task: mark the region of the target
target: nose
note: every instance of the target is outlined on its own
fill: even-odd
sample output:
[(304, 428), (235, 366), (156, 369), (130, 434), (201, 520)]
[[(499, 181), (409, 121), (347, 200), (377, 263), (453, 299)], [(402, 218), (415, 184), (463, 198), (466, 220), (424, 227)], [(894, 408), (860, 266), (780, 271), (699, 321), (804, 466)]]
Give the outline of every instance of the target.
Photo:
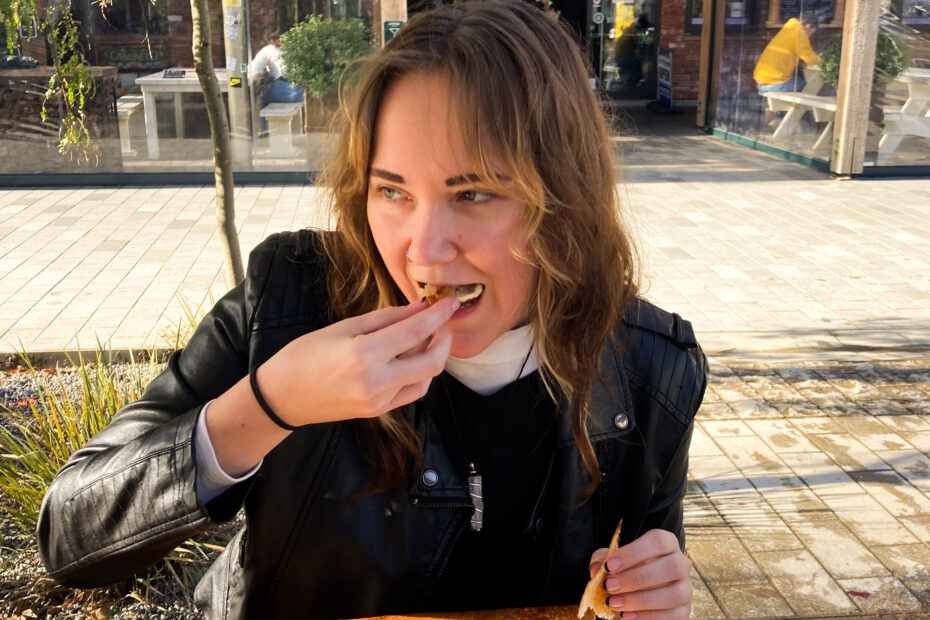
[(409, 261), (418, 265), (425, 266), (450, 262), (455, 258), (458, 252), (455, 240), (456, 233), (453, 212), (441, 201), (433, 201), (417, 204), (409, 221), (409, 239), (406, 254)]

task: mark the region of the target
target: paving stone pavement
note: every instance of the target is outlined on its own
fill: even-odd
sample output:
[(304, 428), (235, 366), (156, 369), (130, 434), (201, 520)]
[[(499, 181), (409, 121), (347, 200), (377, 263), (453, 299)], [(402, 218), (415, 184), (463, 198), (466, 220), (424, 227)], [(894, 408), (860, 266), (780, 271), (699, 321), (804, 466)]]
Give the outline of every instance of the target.
[[(615, 138), (625, 180), (621, 193), (642, 252), (645, 296), (691, 320), (711, 362), (711, 380), (695, 426), (685, 518), (695, 589), (694, 618), (867, 617), (930, 617), (930, 190), (928, 179), (836, 181), (827, 175), (705, 136), (679, 122), (677, 130)], [(118, 349), (158, 346), (183, 317), (182, 299), (195, 308), (225, 291), (213, 210), (213, 187), (129, 187), (31, 188), (0, 190), (0, 356), (10, 360), (20, 347), (41, 358), (43, 352), (94, 348), (99, 341)], [(244, 253), (273, 231), (326, 224), (318, 190), (310, 186), (251, 185), (237, 188), (237, 221)]]
[(746, 618), (842, 616), (896, 613), (908, 617), (930, 617), (930, 355), (923, 354), (904, 359), (861, 361), (804, 360), (755, 363), (730, 357), (711, 357), (711, 381), (697, 419), (690, 455), (690, 485), (686, 498), (685, 517), (689, 554), (694, 563), (695, 618)]

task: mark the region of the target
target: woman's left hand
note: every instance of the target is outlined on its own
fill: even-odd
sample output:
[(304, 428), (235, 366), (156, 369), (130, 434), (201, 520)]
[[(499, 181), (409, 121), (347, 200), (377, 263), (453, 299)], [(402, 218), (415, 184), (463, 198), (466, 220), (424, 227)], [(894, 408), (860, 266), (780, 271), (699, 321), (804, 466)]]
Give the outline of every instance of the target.
[(608, 557), (606, 548), (597, 549), (592, 556), (590, 567), (591, 577), (606, 562), (609, 573), (604, 585), (609, 593), (608, 603), (611, 608), (622, 613), (624, 620), (687, 620), (690, 616), (693, 592), (690, 577), (692, 563), (680, 549), (678, 539), (673, 533), (655, 528), (632, 542), (621, 547)]

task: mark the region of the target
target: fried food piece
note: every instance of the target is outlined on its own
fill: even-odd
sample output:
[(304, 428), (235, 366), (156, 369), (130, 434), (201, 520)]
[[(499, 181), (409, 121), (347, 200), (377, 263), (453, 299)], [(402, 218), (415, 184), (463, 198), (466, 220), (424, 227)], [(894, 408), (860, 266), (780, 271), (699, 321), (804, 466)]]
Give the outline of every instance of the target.
[(452, 286), (437, 286), (430, 284), (426, 284), (420, 288), (420, 296), (426, 298), (431, 306), (440, 300), (446, 297), (454, 296), (463, 304), (480, 296), (484, 289), (484, 285), (480, 283), (473, 283), (475, 284)]
[[(589, 609), (593, 610), (597, 618), (605, 620), (612, 620), (617, 613), (608, 606), (608, 593), (604, 586), (604, 582), (608, 575), (605, 561), (587, 585), (583, 594), (577, 616), (579, 620), (583, 618)], [(622, 524), (622, 518), (611, 540), (605, 560), (619, 547), (619, 540)]]

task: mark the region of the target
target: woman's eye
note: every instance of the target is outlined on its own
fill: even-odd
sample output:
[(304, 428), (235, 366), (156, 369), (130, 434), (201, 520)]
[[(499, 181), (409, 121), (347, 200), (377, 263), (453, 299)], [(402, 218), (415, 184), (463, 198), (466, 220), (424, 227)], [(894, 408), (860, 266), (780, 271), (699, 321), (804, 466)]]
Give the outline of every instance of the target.
[(471, 190), (464, 190), (459, 193), (459, 199), (465, 202), (469, 202), (478, 203), (485, 202), (494, 198), (494, 194), (484, 191), (469, 189)]
[(403, 198), (403, 194), (398, 190), (390, 187), (383, 186), (378, 188), (378, 192), (386, 199), (391, 200), (395, 200)]

